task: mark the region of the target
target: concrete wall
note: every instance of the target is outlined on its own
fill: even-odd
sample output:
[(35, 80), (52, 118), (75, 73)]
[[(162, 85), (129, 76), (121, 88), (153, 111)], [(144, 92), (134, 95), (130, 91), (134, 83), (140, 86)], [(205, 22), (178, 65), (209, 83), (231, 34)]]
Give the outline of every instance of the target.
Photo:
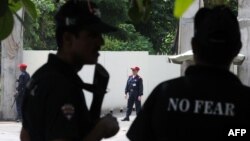
[(248, 0), (240, 0), (238, 1), (239, 7), (238, 14), (238, 18), (241, 30), (241, 34), (242, 46), (241, 53), (245, 55), (246, 57), (242, 65), (240, 66), (239, 67), (239, 73), (238, 75), (240, 79), (245, 85), (250, 86), (250, 57), (250, 53), (249, 49), (250, 45), (250, 13), (250, 1)]
[[(179, 26), (179, 33), (178, 54), (184, 53), (185, 52), (189, 50), (191, 50), (191, 40), (193, 36), (194, 32), (194, 23), (193, 19), (196, 13), (199, 9), (199, 8), (203, 6), (203, 1), (201, 0), (195, 0), (193, 3), (187, 10), (180, 19)], [(187, 67), (193, 64), (188, 61), (185, 61), (181, 66), (181, 75), (184, 75), (184, 73)]]
[[(14, 96), (16, 93), (16, 79), (18, 78), (19, 74), (18, 69), (16, 69), (18, 64), (20, 63), (22, 59), (23, 41), (23, 27), (19, 19), (18, 20), (16, 16), (14, 16), (14, 24), (12, 32), (7, 38), (2, 41), (1, 42), (2, 45), (1, 50), (1, 84), (0, 105), (0, 119), (8, 120), (12, 120), (15, 119), (16, 113), (16, 109), (14, 105), (13, 107), (14, 98), (15, 100)], [(24, 11), (25, 10), (21, 9), (15, 14), (19, 15), (19, 17), (23, 19), (24, 15)]]
[[(109, 92), (106, 95), (103, 104), (103, 109), (111, 110), (116, 109), (125, 108), (127, 102), (124, 98), (124, 91), (127, 79), (130, 74), (131, 76), (131, 67), (135, 66), (139, 66), (141, 69), (138, 74), (143, 78), (144, 90), (144, 96), (142, 102), (145, 102), (146, 99), (155, 86), (161, 82), (180, 76), (180, 65), (172, 64), (168, 62), (167, 56), (163, 55), (159, 56), (148, 55), (148, 52), (114, 52), (104, 51), (100, 52), (99, 63), (103, 65), (107, 69), (110, 74), (110, 79), (108, 87)], [(35, 71), (37, 69), (43, 64), (47, 61), (47, 55), (50, 53), (55, 53), (55, 51), (24, 51), (23, 58), (24, 63), (27, 63), (28, 65), (27, 71), (32, 75)], [(80, 77), (82, 78), (84, 82), (93, 83), (94, 65), (88, 65), (83, 67), (83, 68), (79, 73)], [(90, 105), (92, 98), (92, 94), (84, 91), (88, 106)]]

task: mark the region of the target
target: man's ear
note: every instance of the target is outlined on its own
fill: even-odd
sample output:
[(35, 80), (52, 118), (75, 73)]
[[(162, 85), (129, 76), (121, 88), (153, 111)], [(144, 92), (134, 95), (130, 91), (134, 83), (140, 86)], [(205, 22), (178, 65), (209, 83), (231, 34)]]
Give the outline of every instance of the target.
[(72, 34), (68, 32), (64, 32), (63, 35), (63, 42), (65, 46), (71, 46), (71, 45), (73, 41), (73, 34)]

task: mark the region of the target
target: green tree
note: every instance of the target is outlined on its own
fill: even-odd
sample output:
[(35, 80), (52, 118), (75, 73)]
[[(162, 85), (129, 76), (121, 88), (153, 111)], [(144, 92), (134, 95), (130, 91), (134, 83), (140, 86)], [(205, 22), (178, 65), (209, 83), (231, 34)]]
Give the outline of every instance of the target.
[(33, 19), (34, 19), (38, 16), (37, 15), (34, 3), (31, 2), (31, 0), (0, 0), (0, 41), (4, 39), (10, 35), (14, 26), (14, 16), (17, 17), (23, 24), (23, 19), (17, 13), (17, 11), (21, 9), (23, 7), (28, 15)]
[[(148, 51), (151, 53), (153, 52), (152, 48), (152, 44), (149, 39), (143, 36), (137, 32), (132, 24), (125, 24), (129, 19), (127, 14), (128, 10), (128, 5), (129, 7), (128, 1), (124, 0), (108, 0), (110, 1), (102, 0), (95, 0), (99, 6), (102, 12), (102, 19), (106, 22), (113, 25), (119, 27), (119, 31), (115, 33), (111, 33), (104, 36), (106, 42), (107, 42), (103, 50), (121, 51), (125, 50), (136, 51), (142, 51), (140, 50)], [(56, 49), (56, 44), (54, 38), (54, 29), (55, 27), (53, 17), (55, 13), (56, 5), (49, 0), (33, 0), (37, 8), (38, 17), (35, 22), (31, 21), (30, 18), (25, 19), (26, 30), (25, 33), (25, 39), (24, 43), (25, 49), (43, 50), (47, 49), (51, 50)]]
[(102, 49), (102, 50), (111, 51), (147, 51), (151, 54), (155, 53), (152, 47), (152, 44), (147, 37), (142, 36), (139, 32), (137, 32), (132, 24), (120, 24), (119, 27), (121, 31), (119, 32), (123, 32), (125, 38), (127, 39), (124, 40), (118, 39), (112, 36), (104, 36), (105, 41), (105, 45)]
[[(174, 0), (159, 0), (156, 2), (152, 2), (151, 12), (149, 13), (150, 17), (148, 20), (140, 21), (133, 22), (128, 15), (129, 8), (133, 5), (134, 0), (130, 1), (126, 0), (96, 0), (101, 9), (102, 13), (102, 17), (111, 24), (115, 25), (120, 27), (120, 31), (112, 34), (108, 34), (113, 37), (108, 39), (111, 41), (114, 40), (114, 42), (121, 42), (121, 46), (124, 45), (131, 45), (129, 44), (124, 44), (124, 42), (128, 42), (134, 45), (134, 44), (143, 43), (140, 46), (148, 51), (153, 54), (157, 54), (170, 53), (173, 45), (174, 38), (176, 33), (176, 27), (178, 23), (177, 19), (173, 18), (173, 10)], [(132, 47), (132, 48), (124, 46), (124, 50), (130, 49), (138, 50), (142, 49)], [(141, 36), (135, 39), (134, 35), (138, 35)], [(148, 49), (149, 46), (153, 47), (152, 49)], [(135, 19), (139, 15), (134, 15)], [(135, 27), (136, 30), (132, 29)], [(106, 46), (104, 49), (107, 50)], [(140, 42), (136, 42), (140, 40)], [(117, 43), (115, 46), (117, 47)]]
[[(171, 49), (176, 31), (177, 20), (173, 18), (173, 0), (158, 0), (158, 3), (152, 3), (152, 11), (149, 13), (151, 17), (145, 22), (133, 23), (130, 19), (128, 15), (130, 6), (131, 8), (131, 1), (127, 0), (92, 0), (97, 3), (99, 7), (102, 12), (102, 18), (105, 22), (114, 25), (120, 28), (118, 32), (108, 34), (104, 37), (106, 42), (107, 42), (103, 50), (116, 50), (123, 51), (121, 50), (139, 51), (143, 50), (148, 51), (152, 54), (160, 54), (167, 53), (171, 52)], [(24, 35), (24, 49), (47, 50), (53, 50), (57, 48), (54, 38), (54, 29), (55, 27), (53, 17), (57, 8), (55, 3), (50, 0), (32, 0), (35, 4), (37, 9), (38, 17), (34, 22), (29, 17), (25, 16), (25, 25), (26, 29)], [(114, 44), (110, 43), (114, 41)]]
[(35, 3), (38, 16), (36, 20), (32, 20), (29, 16), (25, 16), (25, 23), (24, 42), (24, 47), (25, 49), (44, 50), (55, 50), (56, 48), (56, 44), (54, 36), (55, 36), (54, 30), (55, 26), (53, 16), (55, 13), (56, 8), (56, 4), (50, 0), (31, 0)]
[(150, 54), (154, 53), (154, 51), (152, 47), (152, 43), (150, 42), (148, 38), (142, 35), (138, 32), (135, 29), (134, 25), (129, 23), (128, 11), (130, 4), (128, 0), (94, 0), (96, 1), (99, 7), (102, 12), (102, 19), (106, 22), (112, 25), (119, 27), (119, 31), (114, 33), (111, 33), (106, 36), (104, 36), (106, 44), (105, 45), (102, 49), (102, 50), (121, 51), (149, 51)]
[[(102, 16), (105, 21), (116, 26), (120, 27), (119, 32), (108, 34), (105, 38), (110, 41), (114, 40), (122, 43), (120, 48), (116, 49), (114, 47), (110, 48), (116, 50), (135, 50), (146, 50), (152, 53), (159, 53), (169, 52), (169, 47), (171, 46), (172, 38), (176, 32), (173, 30), (169, 30), (169, 27), (172, 26), (171, 21), (164, 19), (168, 19), (168, 16), (164, 17), (164, 13), (169, 12), (172, 17), (173, 1), (159, 0), (159, 4), (154, 4), (153, 10), (149, 14), (156, 17), (149, 20), (150, 22), (133, 24), (128, 16), (128, 12), (130, 17), (136, 17), (133, 15), (140, 16), (144, 16), (143, 20), (144, 22), (151, 7), (151, 0), (114, 0), (92, 0), (97, 2), (102, 12)], [(34, 22), (29, 17), (25, 16), (24, 49), (56, 49), (56, 45), (54, 39), (54, 26), (53, 16), (57, 8), (55, 3), (53, 3), (53, 0), (30, 0), (35, 4), (37, 9), (38, 17)], [(141, 13), (143, 8), (146, 8), (145, 14)], [(15, 0), (18, 1), (31, 1), (29, 0)], [(132, 14), (131, 11), (131, 4), (133, 4), (132, 7)], [(63, 0), (59, 1), (63, 3)], [(165, 10), (171, 10), (169, 11), (163, 11)], [(152, 47), (153, 45), (153, 49), (148, 47)], [(168, 4), (170, 1), (171, 5)], [(162, 6), (161, 4), (166, 4)]]
[(175, 36), (178, 23), (178, 21), (173, 15), (174, 0), (155, 0), (152, 4), (152, 9), (150, 13), (150, 17), (148, 21), (145, 22), (135, 23), (136, 30), (140, 32), (144, 36), (148, 37), (153, 44), (153, 48), (156, 54), (164, 54), (166, 53), (171, 54), (171, 49), (173, 45), (174, 41), (174, 36)]

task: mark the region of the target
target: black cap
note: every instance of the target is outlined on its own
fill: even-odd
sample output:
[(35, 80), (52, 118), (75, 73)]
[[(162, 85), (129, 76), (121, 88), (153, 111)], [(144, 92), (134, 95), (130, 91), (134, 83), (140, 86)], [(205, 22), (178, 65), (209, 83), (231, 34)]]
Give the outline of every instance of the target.
[(89, 2), (84, 0), (69, 0), (60, 8), (55, 17), (56, 23), (57, 28), (65, 28), (76, 27), (80, 27), (85, 30), (89, 30), (94, 31), (101, 33), (115, 32), (118, 29), (114, 27), (105, 23), (101, 20), (101, 12), (93, 2)]

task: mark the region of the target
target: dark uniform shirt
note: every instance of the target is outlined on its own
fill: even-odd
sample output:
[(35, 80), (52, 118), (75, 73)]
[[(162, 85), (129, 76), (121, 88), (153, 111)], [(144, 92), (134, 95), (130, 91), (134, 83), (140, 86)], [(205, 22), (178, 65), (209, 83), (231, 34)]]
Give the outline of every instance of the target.
[(91, 130), (92, 124), (88, 110), (86, 105), (84, 96), (82, 90), (83, 83), (82, 81), (72, 67), (65, 63), (54, 55), (49, 55), (48, 63), (43, 66), (32, 76), (31, 80), (28, 84), (28, 87), (24, 97), (23, 114), (23, 126), (29, 133), (31, 137), (31, 141), (46, 141), (56, 139), (67, 139), (75, 141), (80, 141)]
[(143, 95), (143, 85), (142, 78), (138, 75), (137, 75), (133, 77), (133, 75), (130, 75), (132, 76), (128, 76), (130, 77), (128, 78), (125, 90), (126, 95), (128, 92), (130, 97), (134, 97), (137, 98), (139, 96)]
[(143, 106), (142, 111), (136, 118), (127, 134), (128, 138), (132, 141), (164, 141), (171, 140), (169, 141), (190, 140), (218, 140), (223, 138), (232, 139), (232, 136), (228, 137), (230, 129), (248, 129), (250, 120), (249, 116), (250, 110), (250, 89), (242, 85), (238, 78), (229, 71), (220, 69), (197, 66), (194, 66), (187, 69), (185, 77), (182, 77), (168, 81), (162, 83), (155, 88)]
[(25, 87), (30, 78), (30, 76), (26, 71), (22, 71), (20, 75), (19, 74), (19, 79), (17, 80), (18, 84), (17, 90), (19, 95), (22, 95), (24, 92)]

